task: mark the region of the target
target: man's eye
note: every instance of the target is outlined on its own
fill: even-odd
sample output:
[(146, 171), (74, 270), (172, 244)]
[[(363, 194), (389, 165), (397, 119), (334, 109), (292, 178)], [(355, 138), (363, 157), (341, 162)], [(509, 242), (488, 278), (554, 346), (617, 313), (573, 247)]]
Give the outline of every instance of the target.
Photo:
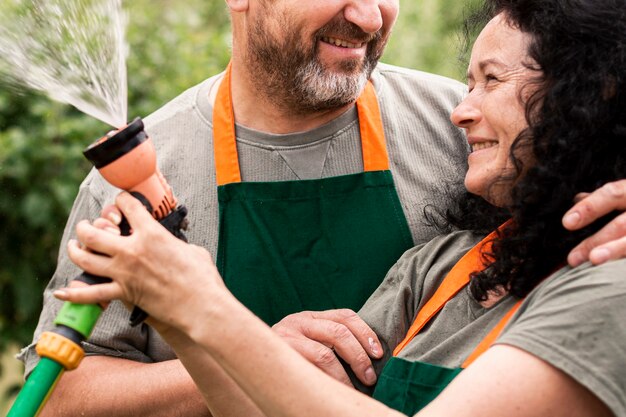
[(487, 82), (492, 81), (498, 81), (498, 79), (495, 75), (491, 74), (486, 74), (485, 77), (485, 79)]

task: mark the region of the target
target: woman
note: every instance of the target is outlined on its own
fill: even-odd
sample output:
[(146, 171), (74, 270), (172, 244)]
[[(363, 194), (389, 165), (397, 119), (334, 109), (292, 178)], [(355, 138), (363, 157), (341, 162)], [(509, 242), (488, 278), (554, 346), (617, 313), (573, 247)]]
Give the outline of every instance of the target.
[[(375, 397), (402, 411), (419, 415), (492, 416), (510, 415), (529, 416), (626, 415), (626, 327), (623, 321), (626, 303), (626, 261), (612, 261), (599, 266), (564, 267), (568, 250), (592, 230), (579, 235), (563, 231), (559, 220), (576, 193), (626, 176), (626, 79), (626, 2), (622, 0), (491, 0), (488, 9), (492, 18), (475, 42), (468, 72), (469, 94), (452, 115), (453, 122), (466, 130), (472, 150), (465, 182), (467, 190), (504, 209), (511, 219), (482, 241), (475, 232), (457, 232), (406, 252), (359, 314), (379, 333), (387, 365), (380, 376)], [(249, 406), (256, 406), (268, 416), (401, 415), (386, 406), (326, 376), (297, 353), (227, 292), (207, 251), (180, 242), (162, 230), (136, 201), (125, 193), (116, 200), (135, 232), (127, 238), (100, 230), (114, 226), (103, 219), (77, 226), (78, 239), (101, 256), (71, 242), (68, 254), (77, 265), (90, 272), (113, 277), (114, 283), (83, 289), (69, 289), (55, 293), (60, 299), (93, 303), (118, 297), (151, 313), (153, 324), (174, 348), (211, 406), (220, 400), (220, 388), (241, 389), (249, 399), (227, 399), (241, 416)], [(481, 228), (487, 223), (478, 204), (471, 206)]]

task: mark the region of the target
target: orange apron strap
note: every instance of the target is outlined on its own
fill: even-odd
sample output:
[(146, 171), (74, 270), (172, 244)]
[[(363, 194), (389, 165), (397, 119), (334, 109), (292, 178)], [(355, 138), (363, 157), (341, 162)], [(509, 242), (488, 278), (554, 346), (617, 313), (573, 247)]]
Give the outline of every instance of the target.
[(218, 186), (230, 183), (236, 183), (241, 182), (239, 163), (236, 145), (234, 115), (232, 106), (231, 89), (231, 64), (229, 63), (218, 90), (213, 112), (213, 140), (216, 176)]
[[(223, 77), (217, 94), (213, 112), (213, 130), (214, 154), (216, 170), (217, 186), (241, 181), (240, 170), (235, 137), (235, 124), (231, 94), (231, 64), (229, 64)], [(363, 92), (356, 102), (359, 120), (364, 166), (365, 171), (389, 170), (389, 164), (381, 115), (373, 84), (369, 80)]]
[(519, 308), (524, 299), (519, 300), (490, 332), (480, 343), (464, 362), (461, 367), (466, 368), (476, 359), (483, 353), (493, 344), (513, 315)]
[(356, 102), (360, 127), (360, 136), (361, 136), (364, 171), (380, 171), (389, 169), (389, 161), (386, 146), (381, 114), (373, 84), (368, 81), (363, 92), (359, 97)]
[(470, 274), (475, 271), (483, 270), (485, 266), (481, 255), (483, 248), (488, 252), (491, 246), (491, 242), (496, 236), (497, 231), (493, 231), (476, 245), (459, 260), (445, 278), (434, 294), (420, 310), (402, 342), (392, 351), (395, 357), (443, 307), (452, 298), (463, 288), (469, 283)]

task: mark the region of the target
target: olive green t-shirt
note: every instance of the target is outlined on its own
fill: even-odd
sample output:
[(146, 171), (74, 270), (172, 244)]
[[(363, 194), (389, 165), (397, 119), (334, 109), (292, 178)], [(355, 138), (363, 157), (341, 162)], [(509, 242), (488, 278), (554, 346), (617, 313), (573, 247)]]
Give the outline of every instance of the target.
[[(523, 349), (563, 371), (598, 397), (619, 417), (626, 414), (626, 260), (618, 260), (594, 267), (587, 263), (576, 268), (564, 267), (548, 277), (527, 296), (496, 341)], [(464, 254), (483, 238), (468, 232), (457, 232), (450, 235), (436, 238), (430, 242), (407, 251), (390, 271), (382, 284), (358, 313), (380, 337), (385, 356), (374, 364), (378, 375), (394, 349), (404, 338), (418, 311), (432, 296), (448, 272)], [(517, 301), (508, 295), (490, 308), (484, 308), (474, 299), (466, 286), (449, 302), (399, 354), (401, 358), (458, 369), (480, 342)]]

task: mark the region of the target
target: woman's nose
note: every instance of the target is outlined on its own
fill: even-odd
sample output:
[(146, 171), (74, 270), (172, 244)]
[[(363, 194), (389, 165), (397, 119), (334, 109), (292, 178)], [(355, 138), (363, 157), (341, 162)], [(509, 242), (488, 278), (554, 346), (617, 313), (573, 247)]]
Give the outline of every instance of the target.
[(476, 123), (479, 122), (482, 117), (482, 115), (479, 109), (475, 104), (469, 94), (452, 112), (450, 118), (453, 124), (461, 128), (467, 128)]

